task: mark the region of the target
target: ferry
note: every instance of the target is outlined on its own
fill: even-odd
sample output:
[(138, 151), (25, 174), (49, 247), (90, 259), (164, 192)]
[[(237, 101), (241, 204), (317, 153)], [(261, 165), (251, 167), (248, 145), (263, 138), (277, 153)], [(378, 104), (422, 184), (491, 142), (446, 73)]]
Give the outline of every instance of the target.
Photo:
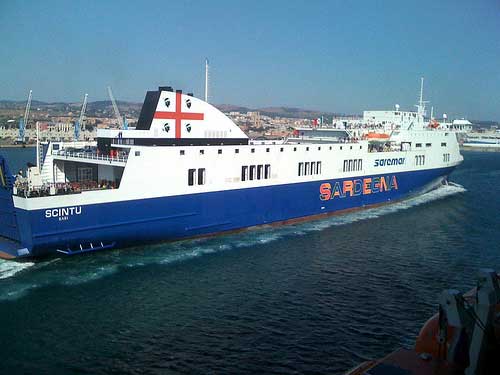
[(253, 141), (226, 115), (207, 102), (167, 86), (147, 92), (136, 127), (125, 129), (98, 129), (96, 143), (50, 142), (42, 146), (37, 154), (37, 165), (29, 168), (26, 174), (12, 175), (6, 159), (0, 155), (0, 257), (12, 259), (57, 254), (71, 255), (152, 242), (174, 240), (204, 236), (268, 224), (281, 224), (312, 219), (320, 219), (332, 214), (391, 202), (428, 191), (447, 181), (447, 176), (463, 161), (455, 133), (424, 126), (423, 108), (419, 108), (409, 126), (392, 131), (388, 137), (371, 139), (355, 136), (346, 129), (303, 128), (287, 139), (276, 141)]
[(476, 132), (470, 133), (465, 139), (463, 143), (464, 148), (489, 150), (496, 151), (500, 151), (500, 130), (494, 129), (489, 131), (480, 133)]

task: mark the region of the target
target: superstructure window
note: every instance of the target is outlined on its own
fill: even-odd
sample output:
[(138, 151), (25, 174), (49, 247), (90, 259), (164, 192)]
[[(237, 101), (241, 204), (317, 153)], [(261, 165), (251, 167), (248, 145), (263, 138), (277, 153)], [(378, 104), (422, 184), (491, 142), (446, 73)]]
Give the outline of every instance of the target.
[(270, 163), (265, 165), (260, 165), (242, 166), (241, 175), (241, 181), (252, 180), (269, 179), (271, 176), (271, 167)]
[(188, 172), (188, 184), (189, 186), (193, 186), (195, 182), (195, 177), (196, 169), (189, 169)]
[(222, 154), (222, 149), (218, 149), (218, 154)]
[(421, 143), (417, 143), (416, 142), (415, 147), (419, 148), (423, 146), (422, 145)]
[(198, 185), (204, 185), (205, 183), (205, 168), (199, 168), (198, 171)]
[(431, 147), (432, 144), (430, 143), (426, 143), (426, 147)]
[(257, 168), (257, 179), (261, 179), (263, 175), (263, 165), (258, 165)]
[(270, 152), (270, 148), (266, 148), (266, 152)]
[(284, 148), (282, 146), (280, 149), (280, 152), (283, 152), (284, 150)]
[(442, 142), (441, 145), (442, 147), (446, 147), (447, 145), (447, 143), (446, 142)]
[(250, 167), (249, 179), (251, 180), (254, 180), (255, 178), (256, 167), (257, 166), (253, 165), (251, 166)]
[(313, 175), (320, 174), (321, 172), (321, 164), (320, 160), (315, 162), (299, 162), (298, 165), (298, 176)]
[(238, 154), (239, 153), (239, 149), (235, 149), (235, 153)]
[(264, 177), (265, 179), (269, 179), (271, 175), (271, 168), (270, 164), (266, 164), (264, 170)]
[(362, 170), (362, 159), (351, 159), (349, 160), (344, 160), (343, 167), (343, 172), (360, 171)]
[(185, 155), (185, 150), (180, 150), (180, 155), (182, 155), (180, 156)]

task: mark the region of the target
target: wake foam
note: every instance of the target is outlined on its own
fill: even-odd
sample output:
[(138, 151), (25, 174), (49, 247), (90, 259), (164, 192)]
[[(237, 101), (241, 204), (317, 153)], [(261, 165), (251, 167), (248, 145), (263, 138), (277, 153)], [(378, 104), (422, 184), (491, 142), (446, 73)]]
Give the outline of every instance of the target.
[(20, 262), (4, 260), (0, 260), (0, 279), (6, 279), (11, 277), (22, 271), (27, 269), (33, 266), (35, 264), (31, 262), (20, 263)]
[(28, 263), (21, 263), (0, 260), (0, 279), (8, 279), (0, 281), (0, 299), (15, 299), (24, 295), (30, 290), (38, 287), (56, 284), (61, 285), (76, 285), (100, 279), (117, 272), (122, 268), (130, 268), (141, 267), (154, 264), (161, 265), (168, 265), (185, 261), (216, 253), (266, 244), (290, 236), (302, 236), (312, 232), (323, 230), (330, 227), (350, 224), (362, 220), (373, 219), (458, 194), (467, 191), (462, 186), (454, 184), (442, 186), (425, 194), (382, 206), (329, 217), (325, 219), (290, 225), (252, 229), (234, 234), (223, 235), (214, 237), (180, 241), (171, 243), (163, 243), (126, 249), (110, 250), (89, 255), (55, 259), (48, 262)]

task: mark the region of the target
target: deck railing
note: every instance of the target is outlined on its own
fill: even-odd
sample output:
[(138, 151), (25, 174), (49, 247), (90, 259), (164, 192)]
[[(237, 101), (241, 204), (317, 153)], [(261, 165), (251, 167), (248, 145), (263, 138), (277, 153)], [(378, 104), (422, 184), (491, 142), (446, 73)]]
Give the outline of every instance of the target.
[(121, 152), (114, 156), (99, 154), (92, 152), (74, 152), (63, 150), (59, 150), (52, 153), (57, 156), (61, 156), (77, 158), (81, 158), (93, 160), (98, 160), (114, 162), (126, 162), (128, 158), (128, 154), (124, 152)]

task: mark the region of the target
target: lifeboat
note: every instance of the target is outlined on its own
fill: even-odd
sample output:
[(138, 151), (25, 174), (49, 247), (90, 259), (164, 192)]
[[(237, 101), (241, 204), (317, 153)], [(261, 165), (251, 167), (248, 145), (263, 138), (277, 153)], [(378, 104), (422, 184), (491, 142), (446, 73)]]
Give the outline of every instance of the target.
[(435, 120), (430, 121), (429, 126), (430, 127), (434, 129), (438, 128), (440, 124), (439, 123), (438, 121), (434, 119)]
[(381, 141), (388, 140), (390, 137), (390, 135), (385, 133), (382, 133), (370, 132), (365, 135), (365, 139), (372, 140), (377, 140)]

